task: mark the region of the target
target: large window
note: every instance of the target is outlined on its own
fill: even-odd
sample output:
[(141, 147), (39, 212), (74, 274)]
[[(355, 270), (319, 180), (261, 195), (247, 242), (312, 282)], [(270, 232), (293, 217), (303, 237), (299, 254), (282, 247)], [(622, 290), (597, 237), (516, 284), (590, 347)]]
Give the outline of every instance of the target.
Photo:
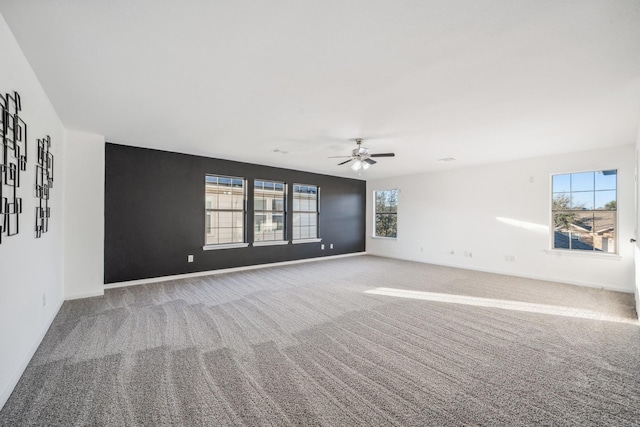
[(285, 239), (284, 227), (285, 221), (285, 203), (286, 197), (285, 184), (281, 182), (255, 180), (254, 183), (254, 241), (281, 241)]
[(375, 191), (374, 195), (375, 199), (375, 214), (374, 212), (375, 223), (374, 236), (378, 237), (397, 238), (397, 218), (398, 196), (398, 190), (394, 189), (389, 190)]
[(597, 171), (552, 175), (552, 214), (553, 220), (552, 245), (553, 249), (559, 249), (613, 253), (617, 252), (616, 238), (617, 220), (617, 170), (603, 170)]
[(244, 225), (245, 221), (245, 180), (242, 178), (210, 175), (206, 175), (205, 182), (205, 199), (206, 203), (205, 222), (205, 245), (212, 245), (241, 243), (245, 241)]
[(293, 225), (292, 236), (293, 240), (308, 239), (318, 238), (318, 186), (295, 184), (293, 186)]

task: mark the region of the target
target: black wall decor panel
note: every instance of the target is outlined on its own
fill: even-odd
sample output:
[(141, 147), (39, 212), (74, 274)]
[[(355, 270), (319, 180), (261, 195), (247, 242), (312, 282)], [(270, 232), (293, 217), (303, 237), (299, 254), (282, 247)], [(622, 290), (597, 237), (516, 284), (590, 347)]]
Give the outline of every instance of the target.
[[(105, 284), (115, 282), (285, 261), (359, 252), (365, 251), (365, 221), (366, 185), (364, 181), (265, 166), (107, 143), (105, 149)], [(248, 186), (247, 219), (247, 236), (251, 243), (253, 232), (253, 179), (280, 180), (290, 186), (294, 183), (317, 185), (320, 189), (319, 235), (323, 242), (211, 250), (203, 250), (205, 235), (205, 174), (225, 175), (246, 178)], [(292, 215), (287, 214), (287, 232), (290, 239)], [(194, 263), (187, 263), (187, 255), (194, 255)], [(291, 213), (291, 191), (289, 191), (288, 210)]]
[(35, 237), (40, 238), (42, 234), (48, 232), (48, 227), (51, 210), (49, 206), (50, 191), (53, 187), (53, 168), (54, 156), (50, 153), (51, 141), (49, 134), (44, 138), (37, 140), (38, 148), (37, 157), (35, 187), (35, 194), (39, 201), (39, 206), (36, 207), (35, 214), (36, 221), (35, 228)]
[(27, 159), (27, 125), (19, 116), (22, 108), (20, 95), (16, 92), (12, 94), (0, 95), (0, 244), (3, 235), (10, 236), (18, 234), (19, 230), (19, 217), (22, 212), (22, 197), (18, 197), (18, 189), (20, 185), (21, 172), (26, 171)]

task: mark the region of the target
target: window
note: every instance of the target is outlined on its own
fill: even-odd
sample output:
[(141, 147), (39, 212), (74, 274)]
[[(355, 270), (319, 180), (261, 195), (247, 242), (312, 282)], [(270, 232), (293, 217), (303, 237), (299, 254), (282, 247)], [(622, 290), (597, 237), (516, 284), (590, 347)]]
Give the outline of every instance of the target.
[(284, 228), (285, 202), (286, 198), (285, 191), (285, 184), (280, 182), (264, 181), (256, 180), (254, 183), (254, 241), (282, 241), (285, 237)]
[(552, 248), (559, 249), (612, 253), (617, 253), (616, 240), (617, 216), (617, 170), (603, 170), (599, 171), (552, 175), (552, 215), (553, 219)]
[(205, 176), (205, 245), (217, 245), (239, 243), (244, 243), (245, 205), (245, 180), (241, 178), (210, 175)]
[(397, 238), (397, 217), (398, 195), (398, 189), (389, 190), (375, 191), (375, 211), (374, 215), (375, 219), (375, 223), (374, 236), (378, 237)]
[(293, 186), (293, 225), (292, 236), (293, 240), (308, 239), (314, 239), (318, 237), (318, 186), (295, 184)]

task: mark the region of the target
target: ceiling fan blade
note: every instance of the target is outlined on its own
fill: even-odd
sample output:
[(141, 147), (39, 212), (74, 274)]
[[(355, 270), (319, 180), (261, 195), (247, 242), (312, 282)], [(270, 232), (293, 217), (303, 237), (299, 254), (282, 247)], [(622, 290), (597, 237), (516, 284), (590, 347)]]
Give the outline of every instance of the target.
[(394, 157), (395, 155), (395, 153), (379, 153), (377, 154), (371, 154), (368, 156), (373, 157)]
[(362, 161), (364, 161), (371, 165), (376, 164), (377, 162), (369, 158), (367, 158)]
[(349, 157), (349, 158), (353, 156), (330, 156), (326, 158), (345, 158)]
[(345, 164), (353, 160), (352, 158), (351, 158), (347, 160), (338, 164), (338, 166)]

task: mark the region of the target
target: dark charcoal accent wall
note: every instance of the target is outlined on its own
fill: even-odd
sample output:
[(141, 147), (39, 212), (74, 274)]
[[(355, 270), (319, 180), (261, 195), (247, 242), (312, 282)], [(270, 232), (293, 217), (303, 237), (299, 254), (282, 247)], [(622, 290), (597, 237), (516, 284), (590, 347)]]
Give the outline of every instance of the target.
[[(365, 221), (366, 185), (364, 181), (265, 166), (106, 143), (105, 155), (105, 283), (116, 282), (228, 268), (359, 252), (365, 251)], [(319, 233), (326, 250), (320, 250), (321, 243), (292, 244), (277, 246), (252, 247), (204, 251), (205, 219), (205, 177), (206, 173), (244, 177), (248, 183), (248, 212), (253, 210), (253, 179), (278, 180), (290, 184), (297, 183), (318, 185), (320, 189), (320, 210)], [(247, 234), (251, 242), (253, 231), (252, 214), (248, 214)], [(188, 254), (194, 254), (194, 263), (187, 263)], [(288, 231), (292, 221), (291, 215), (287, 215)], [(328, 249), (332, 242), (335, 249)]]

